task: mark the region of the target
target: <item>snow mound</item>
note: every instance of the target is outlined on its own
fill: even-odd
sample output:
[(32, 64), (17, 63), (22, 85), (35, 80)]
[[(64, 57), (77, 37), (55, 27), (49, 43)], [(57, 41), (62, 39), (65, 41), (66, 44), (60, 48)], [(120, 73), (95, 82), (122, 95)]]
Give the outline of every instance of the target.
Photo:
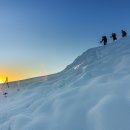
[(62, 72), (55, 74), (47, 76), (40, 77), (19, 82), (12, 83), (10, 88), (5, 90), (8, 91), (8, 97), (3, 97), (2, 93), (0, 96), (0, 129), (3, 130), (130, 130), (130, 68), (130, 37), (128, 37), (117, 41), (106, 46), (94, 48), (90, 49), (77, 58), (74, 62), (66, 67)]

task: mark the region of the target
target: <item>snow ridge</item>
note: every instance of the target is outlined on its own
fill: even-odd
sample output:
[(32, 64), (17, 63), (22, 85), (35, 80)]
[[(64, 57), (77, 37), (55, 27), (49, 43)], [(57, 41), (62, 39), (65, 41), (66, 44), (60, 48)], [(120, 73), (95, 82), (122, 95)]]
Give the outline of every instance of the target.
[(130, 80), (130, 37), (119, 40), (106, 46), (94, 48), (90, 49), (77, 58), (74, 62), (66, 67), (62, 72), (55, 74), (36, 78), (23, 81), (20, 82), (20, 91), (17, 91), (18, 82), (16, 82), (11, 84), (11, 87), (7, 90), (9, 94), (6, 98), (0, 95), (0, 129), (3, 130), (130, 130), (130, 124), (129, 126), (130, 116), (130, 86), (129, 88)]

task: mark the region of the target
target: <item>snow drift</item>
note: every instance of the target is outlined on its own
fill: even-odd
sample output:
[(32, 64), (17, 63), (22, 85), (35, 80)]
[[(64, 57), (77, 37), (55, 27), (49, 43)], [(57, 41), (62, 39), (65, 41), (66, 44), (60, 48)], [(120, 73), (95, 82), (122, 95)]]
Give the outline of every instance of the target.
[[(10, 88), (5, 90), (8, 91), (8, 96), (4, 97), (1, 93), (0, 97), (0, 130), (130, 130), (130, 37), (128, 37), (117, 41), (106, 46), (94, 48), (90, 49), (77, 58), (74, 62), (65, 68), (62, 72), (55, 74), (47, 76), (40, 77), (19, 82), (12, 83)], [(1, 92), (4, 90), (1, 88)], [(21, 91), (17, 91), (18, 88)]]

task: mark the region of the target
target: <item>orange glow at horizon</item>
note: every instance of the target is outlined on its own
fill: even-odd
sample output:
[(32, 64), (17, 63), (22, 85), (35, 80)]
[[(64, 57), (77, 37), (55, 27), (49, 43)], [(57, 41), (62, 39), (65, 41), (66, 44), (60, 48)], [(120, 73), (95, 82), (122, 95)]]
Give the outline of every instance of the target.
[[(8, 77), (8, 82), (11, 82), (11, 81), (17, 81), (17, 80), (20, 80), (20, 78), (13, 76), (13, 75), (2, 75), (2, 74), (0, 74), (0, 83), (4, 83), (6, 79), (6, 77)], [(22, 78), (21, 79), (22, 79)]]
[(0, 79), (0, 83), (4, 83), (4, 80), (2, 79)]
[(6, 82), (5, 81), (6, 77), (8, 77), (8, 82), (17, 81), (31, 78), (41, 76), (47, 75), (47, 72), (43, 71), (45, 72), (40, 73), (34, 69), (30, 70), (26, 68), (26, 70), (24, 66), (24, 68), (16, 67), (17, 66), (13, 67), (15, 66), (12, 67), (11, 65), (11, 68), (0, 68), (0, 83)]

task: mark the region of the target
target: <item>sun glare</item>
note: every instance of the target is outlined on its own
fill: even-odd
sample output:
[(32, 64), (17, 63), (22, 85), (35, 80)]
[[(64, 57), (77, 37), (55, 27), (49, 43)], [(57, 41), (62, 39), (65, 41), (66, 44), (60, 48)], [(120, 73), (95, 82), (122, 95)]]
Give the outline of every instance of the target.
[(1, 79), (0, 78), (0, 83), (4, 83), (5, 82)]

